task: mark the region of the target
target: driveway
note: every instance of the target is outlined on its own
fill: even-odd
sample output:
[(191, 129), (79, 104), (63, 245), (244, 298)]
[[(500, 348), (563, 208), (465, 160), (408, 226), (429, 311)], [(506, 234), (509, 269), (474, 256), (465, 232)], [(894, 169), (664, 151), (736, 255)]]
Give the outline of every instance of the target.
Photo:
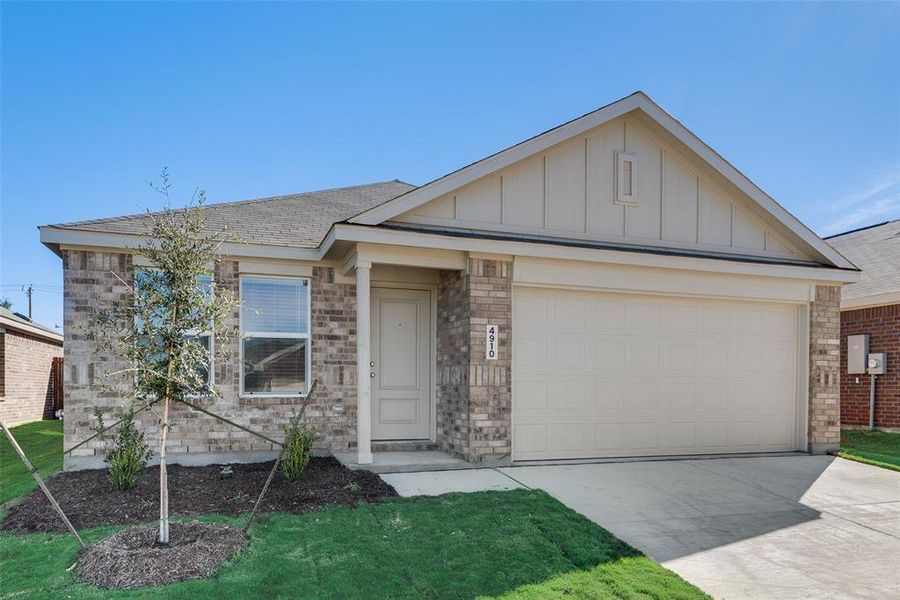
[(816, 456), (794, 456), (543, 466), (383, 475), (402, 495), (433, 494), (481, 489), (508, 489), (521, 486), (542, 489), (717, 598), (900, 598), (900, 473), (832, 457)]

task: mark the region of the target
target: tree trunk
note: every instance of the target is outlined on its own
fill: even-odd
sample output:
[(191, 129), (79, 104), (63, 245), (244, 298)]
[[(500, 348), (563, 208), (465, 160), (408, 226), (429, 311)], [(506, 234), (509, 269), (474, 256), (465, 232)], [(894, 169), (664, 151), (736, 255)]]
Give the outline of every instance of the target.
[(168, 414), (170, 402), (168, 395), (163, 400), (163, 406), (161, 424), (159, 456), (160, 454), (160, 504), (159, 543), (166, 546), (169, 542), (169, 527), (168, 494), (166, 457), (166, 446), (168, 423)]

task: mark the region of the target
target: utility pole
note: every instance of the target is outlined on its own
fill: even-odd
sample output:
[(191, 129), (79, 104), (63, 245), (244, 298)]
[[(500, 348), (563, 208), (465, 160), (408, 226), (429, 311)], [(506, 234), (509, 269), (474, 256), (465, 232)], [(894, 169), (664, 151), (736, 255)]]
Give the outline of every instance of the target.
[(32, 321), (32, 303), (33, 293), (34, 289), (32, 284), (29, 285), (25, 291), (26, 291), (28, 299), (28, 319)]

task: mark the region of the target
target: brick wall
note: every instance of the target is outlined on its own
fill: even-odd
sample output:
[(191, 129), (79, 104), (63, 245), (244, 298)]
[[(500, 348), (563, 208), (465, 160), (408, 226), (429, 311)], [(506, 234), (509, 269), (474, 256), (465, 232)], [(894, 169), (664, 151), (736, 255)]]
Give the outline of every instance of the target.
[(884, 306), (845, 311), (841, 312), (841, 337), (840, 371), (841, 421), (843, 425), (868, 427), (869, 412), (870, 376), (866, 374), (858, 375), (847, 375), (847, 335), (870, 334), (870, 353), (887, 352), (887, 374), (877, 376), (875, 422), (876, 427), (900, 430), (900, 304)]
[(810, 304), (809, 344), (809, 438), (810, 452), (821, 453), (837, 449), (840, 443), (840, 323), (840, 286), (816, 286), (816, 300)]
[(3, 379), (0, 389), (0, 419), (7, 427), (31, 421), (52, 417), (53, 397), (50, 383), (53, 358), (63, 355), (62, 344), (54, 342), (22, 332), (7, 328), (5, 333), (0, 333), (0, 375)]
[(464, 458), (469, 457), (469, 364), (470, 346), (469, 295), (468, 278), (458, 271), (441, 271), (437, 294), (437, 321), (436, 325), (437, 339), (436, 369), (437, 409), (437, 443), (442, 450)]
[[(106, 415), (107, 423), (128, 404), (127, 384), (120, 382), (119, 392), (101, 391), (97, 386), (100, 374), (124, 366), (115, 357), (98, 354), (79, 326), (87, 321), (98, 296), (101, 302), (117, 299), (130, 292), (125, 282), (132, 281), (130, 255), (66, 250), (64, 254), (64, 278), (66, 354), (67, 375), (64, 389), (66, 398), (65, 445), (69, 447), (90, 435), (94, 408), (99, 407)], [(306, 411), (306, 416), (319, 433), (315, 446), (319, 449), (346, 449), (356, 442), (355, 363), (355, 289), (353, 285), (335, 283), (333, 269), (316, 267), (311, 282), (311, 331), (312, 375), (320, 380), (319, 386)], [(274, 445), (215, 419), (178, 405), (172, 407), (168, 450), (174, 461), (187, 461), (186, 455), (210, 453), (224, 455), (229, 460), (264, 458), (275, 451)], [(300, 409), (302, 401), (295, 398), (263, 397), (240, 397), (239, 336), (234, 336), (227, 357), (217, 358), (214, 368), (214, 380), (221, 396), (208, 409), (278, 440), (283, 436), (283, 427), (293, 412)], [(109, 441), (98, 439), (75, 451), (65, 467), (97, 465)], [(238, 294), (239, 284), (238, 262), (226, 261), (215, 266), (216, 285)], [(146, 410), (137, 421), (151, 443), (155, 443), (159, 431), (157, 414)], [(229, 324), (237, 328), (240, 316), (236, 309)]]
[[(510, 262), (469, 258), (467, 273), (445, 271), (441, 273), (438, 292), (437, 341), (437, 441), (442, 449), (473, 462), (508, 462), (511, 454), (511, 323), (512, 267)], [(486, 327), (489, 323), (499, 327), (499, 355), (496, 361), (485, 358)]]
[[(471, 453), (475, 462), (497, 462), (508, 461), (511, 457), (511, 361), (512, 263), (507, 261), (476, 259), (469, 259), (468, 266), (470, 305), (470, 334), (469, 401)], [(499, 327), (499, 354), (497, 360), (487, 360), (485, 355), (486, 339), (486, 327), (489, 323)]]

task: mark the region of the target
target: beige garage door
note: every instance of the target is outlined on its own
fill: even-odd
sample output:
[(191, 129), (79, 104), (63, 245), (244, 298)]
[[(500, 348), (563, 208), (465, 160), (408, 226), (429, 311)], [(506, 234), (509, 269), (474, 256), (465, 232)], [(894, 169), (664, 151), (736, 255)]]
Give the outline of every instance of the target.
[(794, 305), (686, 299), (669, 297), (519, 288), (515, 291), (513, 349), (513, 451), (515, 460), (698, 454), (795, 450), (797, 446), (797, 309)]

